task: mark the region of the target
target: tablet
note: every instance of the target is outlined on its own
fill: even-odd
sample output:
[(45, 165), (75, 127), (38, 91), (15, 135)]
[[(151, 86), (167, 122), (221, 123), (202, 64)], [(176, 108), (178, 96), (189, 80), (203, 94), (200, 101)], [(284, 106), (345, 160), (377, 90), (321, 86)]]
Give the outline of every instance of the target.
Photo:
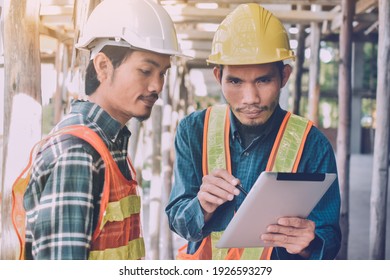
[(297, 217), (306, 218), (336, 178), (336, 174), (332, 173), (321, 173), (317, 174), (297, 173), (262, 172), (231, 221), (223, 233), (216, 247), (221, 248), (238, 248), (265, 247), (269, 245), (263, 243), (259, 236), (266, 232), (267, 225), (275, 224), (280, 217)]

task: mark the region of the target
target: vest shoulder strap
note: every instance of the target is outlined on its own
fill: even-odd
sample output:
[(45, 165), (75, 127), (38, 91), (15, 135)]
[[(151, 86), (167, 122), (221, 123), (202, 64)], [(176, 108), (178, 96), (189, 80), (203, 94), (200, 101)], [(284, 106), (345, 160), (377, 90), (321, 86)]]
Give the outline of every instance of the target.
[(231, 172), (230, 152), (229, 145), (229, 137), (230, 125), (229, 110), (228, 105), (222, 104), (220, 105), (215, 105), (207, 108), (205, 118), (204, 125), (203, 142), (202, 161), (203, 175), (207, 175), (210, 172), (216, 169), (225, 169)]
[(276, 138), (267, 164), (266, 171), (283, 172), (297, 172), (298, 167), (302, 154), (305, 142), (308, 134), (313, 124), (311, 121), (297, 115), (287, 112), (279, 130)]

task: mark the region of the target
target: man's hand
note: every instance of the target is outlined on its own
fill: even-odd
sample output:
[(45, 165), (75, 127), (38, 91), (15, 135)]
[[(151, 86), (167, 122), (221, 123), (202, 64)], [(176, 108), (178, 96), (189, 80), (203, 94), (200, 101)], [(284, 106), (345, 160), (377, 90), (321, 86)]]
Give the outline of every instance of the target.
[(308, 249), (308, 247), (315, 237), (315, 223), (309, 220), (296, 217), (284, 217), (279, 219), (277, 224), (269, 225), (267, 229), (267, 233), (261, 235), (261, 239), (272, 246), (277, 247), (284, 247), (288, 253), (293, 254), (298, 254), (305, 258), (309, 257), (311, 252)]
[(201, 186), (197, 196), (204, 213), (205, 221), (206, 222), (210, 219), (215, 210), (221, 205), (227, 201), (233, 200), (234, 196), (239, 194), (240, 192), (235, 186), (241, 182), (233, 176), (226, 170), (221, 169), (217, 169), (210, 174), (203, 177)]

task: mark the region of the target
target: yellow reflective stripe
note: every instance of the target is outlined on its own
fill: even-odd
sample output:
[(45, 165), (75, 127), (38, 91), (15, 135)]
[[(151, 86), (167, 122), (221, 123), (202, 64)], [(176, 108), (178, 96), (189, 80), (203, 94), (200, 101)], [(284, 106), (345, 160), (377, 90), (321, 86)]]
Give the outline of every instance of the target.
[(127, 245), (116, 248), (107, 249), (100, 251), (91, 251), (89, 255), (89, 260), (137, 260), (145, 257), (145, 246), (143, 238), (139, 238), (131, 241)]
[(264, 249), (264, 247), (261, 247), (257, 248), (245, 248), (243, 253), (240, 259), (243, 260), (259, 260)]
[[(212, 260), (224, 260), (226, 257), (228, 253), (229, 248), (216, 248), (215, 245), (219, 240), (224, 232), (222, 231), (219, 232), (213, 232), (211, 233), (212, 255)], [(259, 260), (263, 251), (264, 247), (261, 247), (257, 248), (245, 248), (242, 255), (240, 259), (243, 260)]]
[(111, 221), (109, 222), (118, 221), (122, 221), (127, 218), (134, 214), (140, 213), (141, 205), (141, 200), (140, 196), (135, 195), (131, 195), (125, 197), (118, 201), (113, 202), (109, 202), (106, 209), (100, 229), (102, 229), (106, 222)]
[(210, 173), (216, 169), (227, 169), (226, 164), (226, 156), (224, 142), (225, 125), (226, 115), (226, 105), (222, 104), (213, 106), (210, 115), (208, 127), (207, 140), (207, 156), (208, 172)]
[(228, 248), (216, 248), (215, 245), (219, 240), (220, 239), (223, 232), (224, 231), (219, 231), (221, 232), (212, 232), (211, 235), (212, 253), (212, 260), (224, 260), (227, 255), (228, 251)]
[(276, 155), (275, 162), (272, 171), (277, 172), (290, 172), (293, 168), (302, 140), (304, 136), (308, 121), (301, 117), (296, 115), (291, 114), (287, 124)]

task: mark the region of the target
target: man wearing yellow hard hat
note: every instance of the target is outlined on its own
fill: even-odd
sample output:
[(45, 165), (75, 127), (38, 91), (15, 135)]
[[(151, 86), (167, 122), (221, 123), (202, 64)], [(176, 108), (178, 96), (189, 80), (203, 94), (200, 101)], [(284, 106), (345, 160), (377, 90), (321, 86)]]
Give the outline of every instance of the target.
[[(175, 179), (169, 203), (166, 209), (171, 229), (189, 242), (178, 251), (177, 259), (335, 259), (340, 247), (341, 235), (339, 224), (340, 202), (339, 186), (336, 180), (306, 219), (295, 217), (283, 217), (267, 228), (268, 232), (259, 236), (270, 246), (263, 248), (216, 248), (216, 243), (245, 198), (244, 192), (248, 192), (262, 171), (313, 173), (337, 173), (336, 163), (333, 150), (328, 140), (310, 121), (285, 111), (278, 105), (281, 88), (285, 86), (293, 69), (283, 61), (294, 58), (294, 54), (290, 47), (287, 32), (279, 20), (271, 13), (259, 5), (254, 3), (240, 5), (223, 20), (215, 34), (208, 62), (214, 65), (214, 75), (221, 87), (226, 104), (212, 106), (206, 110), (195, 112), (183, 119), (179, 125), (175, 142), (176, 155), (175, 164)], [(245, 190), (239, 190), (236, 185), (241, 185)]]

